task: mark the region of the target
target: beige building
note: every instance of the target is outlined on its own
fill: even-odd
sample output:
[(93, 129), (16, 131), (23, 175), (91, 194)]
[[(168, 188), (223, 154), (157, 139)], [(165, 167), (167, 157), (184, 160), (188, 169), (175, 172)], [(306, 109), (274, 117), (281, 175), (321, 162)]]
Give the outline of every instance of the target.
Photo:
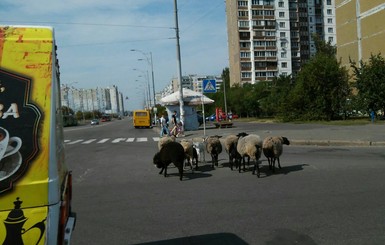
[(316, 51), (312, 35), (317, 34), (326, 41), (330, 41), (333, 46), (336, 42), (335, 17), (335, 9), (334, 0), (226, 0), (227, 27), (228, 33), (229, 60), (230, 78), (230, 85), (248, 83), (256, 83), (260, 81), (268, 81), (278, 76), (296, 74), (304, 63), (307, 62)]
[(349, 57), (356, 62), (361, 61), (359, 60), (367, 61), (371, 54), (378, 54), (380, 51), (382, 55), (385, 55), (385, 0), (336, 0), (336, 14), (337, 48), (337, 57), (341, 59), (343, 65), (349, 68)]

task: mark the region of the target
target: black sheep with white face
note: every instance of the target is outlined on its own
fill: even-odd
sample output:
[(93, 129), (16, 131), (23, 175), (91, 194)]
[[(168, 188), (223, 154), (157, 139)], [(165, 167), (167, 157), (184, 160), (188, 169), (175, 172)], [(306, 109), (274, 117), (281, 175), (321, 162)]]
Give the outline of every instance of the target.
[(171, 163), (172, 163), (178, 168), (179, 172), (180, 180), (182, 180), (183, 176), (183, 166), (185, 158), (185, 154), (183, 146), (179, 143), (177, 142), (169, 142), (164, 145), (161, 150), (154, 155), (153, 162), (156, 167), (161, 169), (162, 170), (158, 173), (160, 174), (164, 173), (165, 178), (167, 175), (167, 166)]

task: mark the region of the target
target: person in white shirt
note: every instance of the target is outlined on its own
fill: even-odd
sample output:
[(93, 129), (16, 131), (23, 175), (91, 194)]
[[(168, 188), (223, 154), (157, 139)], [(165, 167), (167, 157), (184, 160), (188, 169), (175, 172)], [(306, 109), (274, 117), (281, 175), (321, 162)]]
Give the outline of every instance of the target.
[(160, 137), (163, 137), (164, 134), (169, 135), (169, 131), (166, 120), (163, 114), (160, 119), (160, 124), (161, 128), (160, 133)]

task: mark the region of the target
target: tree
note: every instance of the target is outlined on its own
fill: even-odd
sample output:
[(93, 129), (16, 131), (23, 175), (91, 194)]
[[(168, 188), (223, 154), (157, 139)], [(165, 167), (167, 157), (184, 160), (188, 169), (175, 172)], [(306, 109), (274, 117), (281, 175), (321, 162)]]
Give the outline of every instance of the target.
[(335, 57), (335, 48), (331, 47), (330, 43), (326, 43), (318, 40), (316, 42), (317, 52), (315, 56), (311, 58), (309, 62), (304, 65), (295, 80), (295, 86), (288, 98), (288, 102), (285, 107), (284, 116), (287, 120), (299, 119), (304, 120), (331, 120), (339, 118), (344, 111), (345, 105), (350, 92), (348, 81), (348, 73), (346, 69), (342, 67)]
[(367, 111), (373, 110), (375, 111), (380, 110), (385, 111), (385, 61), (380, 53), (376, 55), (372, 54), (367, 63), (361, 61), (358, 67), (355, 62), (351, 61), (351, 66), (353, 70), (355, 77), (355, 86), (358, 91), (358, 97), (361, 104)]

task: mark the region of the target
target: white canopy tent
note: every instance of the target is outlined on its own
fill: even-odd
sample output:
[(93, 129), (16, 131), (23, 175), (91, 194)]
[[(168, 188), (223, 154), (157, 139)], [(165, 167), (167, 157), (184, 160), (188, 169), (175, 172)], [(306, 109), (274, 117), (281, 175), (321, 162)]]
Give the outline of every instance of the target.
[[(183, 88), (183, 99), (184, 105), (188, 105), (193, 106), (193, 105), (210, 104), (215, 102), (211, 99), (201, 93), (193, 91), (189, 89), (185, 88)], [(179, 91), (166, 96), (159, 100), (165, 105), (178, 105), (180, 96)]]
[[(189, 89), (183, 88), (183, 99), (185, 116), (184, 129), (187, 130), (197, 130), (199, 127), (199, 125), (197, 117), (196, 106), (202, 105), (202, 107), (206, 104), (214, 103), (214, 101), (201, 93), (193, 91)], [(160, 99), (161, 103), (166, 106), (167, 112), (170, 118), (174, 111), (177, 111), (177, 114), (180, 115), (179, 102), (180, 95), (178, 91), (164, 97)], [(201, 109), (204, 113), (204, 108)], [(205, 121), (204, 118), (203, 114), (203, 121)]]

